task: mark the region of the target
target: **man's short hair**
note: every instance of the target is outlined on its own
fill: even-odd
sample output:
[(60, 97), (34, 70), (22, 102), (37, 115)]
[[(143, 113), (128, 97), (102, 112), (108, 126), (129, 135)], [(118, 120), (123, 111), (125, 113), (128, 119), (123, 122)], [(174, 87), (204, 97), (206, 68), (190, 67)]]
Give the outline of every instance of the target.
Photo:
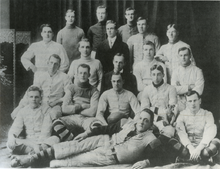
[(35, 86), (31, 86), (27, 89), (27, 93), (31, 92), (32, 91), (38, 91), (41, 97), (42, 97), (43, 92), (39, 87)]
[(97, 7), (96, 11), (99, 9), (105, 9), (106, 13), (107, 11), (107, 10), (106, 6), (102, 5), (101, 5)]
[(153, 48), (155, 52), (155, 45), (152, 41), (146, 40), (145, 40), (143, 44), (143, 47), (145, 45), (149, 45), (153, 47)]
[(115, 57), (115, 56), (119, 56), (124, 58), (124, 62), (126, 62), (125, 59), (125, 57), (123, 53), (116, 53), (113, 58), (113, 62)]
[(49, 24), (42, 24), (40, 27), (40, 31), (42, 32), (44, 27), (50, 27), (53, 33), (53, 29), (51, 25)]
[(136, 10), (134, 8), (130, 7), (128, 7), (125, 11), (125, 15), (127, 11), (129, 11), (133, 10), (135, 14), (136, 12)]
[(113, 71), (111, 78), (112, 80), (112, 76), (115, 75), (120, 75), (122, 80), (124, 80), (124, 78), (120, 72), (117, 72), (117, 73)]
[(90, 73), (90, 66), (86, 64), (83, 63), (83, 64), (78, 65), (77, 69), (77, 73), (78, 73), (79, 67), (86, 68), (87, 68), (89, 75)]
[(190, 56), (191, 58), (191, 52), (190, 48), (186, 47), (181, 47), (180, 49), (179, 47), (178, 53), (178, 55), (180, 51), (188, 50)]
[(109, 24), (114, 24), (115, 27), (114, 27), (116, 30), (116, 22), (115, 22), (112, 20), (107, 20), (106, 25), (107, 26)]
[(175, 30), (179, 32), (179, 27), (175, 24), (170, 24), (167, 26), (167, 30), (171, 29), (169, 28), (174, 28)]
[(153, 124), (154, 118), (154, 114), (150, 109), (146, 108), (141, 111), (142, 113), (143, 111), (148, 113), (150, 116), (150, 123)]
[(150, 69), (151, 73), (153, 70), (158, 70), (163, 74), (164, 74), (164, 70), (162, 66), (158, 64), (153, 65)]
[(138, 17), (137, 22), (139, 22), (141, 20), (146, 20), (146, 24), (148, 24), (148, 19), (141, 16), (142, 17)]
[(195, 94), (199, 97), (197, 98), (200, 99), (201, 98), (200, 94), (196, 91), (194, 90), (190, 90), (192, 91), (189, 91), (185, 94), (187, 98), (188, 97), (191, 96)]
[(66, 12), (66, 16), (67, 14), (68, 13), (74, 13), (75, 15), (75, 10), (71, 9), (68, 9)]
[(48, 60), (48, 62), (51, 58), (52, 57), (53, 57), (59, 61), (59, 64), (61, 64), (61, 60), (60, 56), (56, 54), (52, 54), (52, 56), (51, 54)]
[(90, 42), (89, 39), (85, 38), (82, 38), (78, 43), (78, 48), (82, 42), (88, 42), (90, 46)]

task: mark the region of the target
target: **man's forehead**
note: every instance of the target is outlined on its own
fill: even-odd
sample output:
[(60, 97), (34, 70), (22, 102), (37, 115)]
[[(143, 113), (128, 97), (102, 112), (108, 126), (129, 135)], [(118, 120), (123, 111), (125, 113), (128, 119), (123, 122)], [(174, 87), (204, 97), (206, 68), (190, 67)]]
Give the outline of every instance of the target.
[(124, 63), (124, 57), (122, 56), (115, 56), (114, 59), (114, 61), (123, 61)]
[(142, 118), (150, 120), (150, 114), (147, 112), (146, 111), (142, 111), (140, 114), (140, 115)]
[(65, 15), (68, 16), (75, 16), (75, 13), (73, 12), (69, 12)]
[(189, 100), (198, 100), (199, 99), (196, 93), (195, 94), (188, 96), (186, 96), (186, 99)]
[(90, 46), (90, 44), (91, 43), (87, 42), (82, 41), (81, 43), (80, 41), (80, 47), (83, 46)]
[(49, 27), (43, 27), (42, 31), (51, 31), (53, 30)]
[(58, 62), (60, 61), (56, 58), (52, 56), (51, 56), (49, 60), (49, 61)]
[(187, 49), (183, 50), (182, 50), (178, 53), (181, 54), (189, 54), (189, 50)]
[(121, 75), (112, 75), (112, 78), (110, 79), (115, 80), (121, 80)]
[(30, 96), (40, 96), (40, 95), (39, 91), (29, 91), (28, 94)]
[(106, 25), (106, 28), (115, 28), (115, 24), (111, 23), (110, 23)]
[(154, 48), (152, 45), (146, 44), (142, 46), (144, 47), (142, 48), (147, 49)]
[(106, 9), (104, 8), (98, 8), (97, 11), (97, 13), (105, 13), (106, 11)]
[(130, 14), (134, 13), (134, 10), (130, 10), (126, 11), (126, 14)]
[(146, 23), (146, 20), (144, 19), (140, 20), (137, 22), (139, 24)]

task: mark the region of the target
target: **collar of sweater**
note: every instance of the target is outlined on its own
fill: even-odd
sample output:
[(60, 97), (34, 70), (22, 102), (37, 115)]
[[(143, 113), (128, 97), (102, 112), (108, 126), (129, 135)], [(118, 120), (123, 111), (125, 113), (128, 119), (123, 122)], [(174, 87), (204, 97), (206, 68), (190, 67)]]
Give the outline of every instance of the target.
[(75, 26), (73, 23), (72, 25), (66, 24), (66, 26), (64, 26), (68, 29), (72, 29), (76, 27)]
[(97, 25), (101, 26), (105, 26), (106, 25), (106, 21), (100, 21), (102, 22), (98, 22)]
[(78, 86), (82, 88), (89, 88), (90, 86), (89, 80), (85, 82), (79, 82), (78, 80), (77, 85)]
[(163, 78), (162, 81), (158, 84), (154, 84), (152, 81), (153, 86), (156, 88), (158, 88), (163, 85), (164, 81)]

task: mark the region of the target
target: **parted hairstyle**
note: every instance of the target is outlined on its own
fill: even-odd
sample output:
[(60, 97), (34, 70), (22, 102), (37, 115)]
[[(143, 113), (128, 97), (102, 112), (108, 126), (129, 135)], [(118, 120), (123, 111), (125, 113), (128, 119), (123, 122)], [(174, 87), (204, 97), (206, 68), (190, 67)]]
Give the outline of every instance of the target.
[(66, 16), (67, 14), (68, 13), (74, 13), (75, 15), (75, 10), (71, 9), (68, 9), (66, 12)]
[(145, 112), (147, 112), (150, 116), (150, 123), (153, 124), (154, 118), (154, 114), (150, 109), (146, 108), (144, 109), (143, 109), (140, 113), (144, 111)]
[(105, 9), (106, 13), (107, 11), (107, 10), (106, 6), (102, 5), (101, 5), (97, 7), (96, 11), (99, 9)]
[(188, 97), (195, 94), (197, 95), (199, 99), (201, 98), (200, 94), (196, 91), (194, 90), (190, 90), (192, 91), (188, 91), (185, 95), (187, 96), (185, 97)]
[(150, 69), (151, 73), (153, 70), (159, 70), (163, 75), (164, 73), (164, 71), (162, 66), (158, 64), (153, 65)]
[(27, 89), (27, 93), (31, 92), (32, 91), (38, 91), (41, 97), (42, 97), (43, 93), (43, 92), (39, 87), (35, 86), (31, 86)]
[(141, 20), (146, 20), (146, 24), (148, 25), (148, 19), (141, 16), (139, 18), (138, 16), (137, 22), (139, 22)]
[(179, 47), (178, 53), (181, 51), (188, 50), (190, 56), (191, 58), (191, 50), (187, 47), (181, 47), (180, 49)]
[(53, 33), (53, 29), (51, 25), (49, 24), (43, 24), (40, 26), (40, 30), (42, 33), (43, 28), (46, 27), (50, 27)]
[(179, 32), (179, 27), (175, 24), (170, 24), (167, 26), (167, 30), (171, 29), (169, 28), (174, 28), (175, 30)]
[(116, 27), (117, 26), (115, 21), (111, 20), (107, 20), (106, 25), (107, 26), (109, 24), (114, 24), (115, 26), (114, 28), (116, 29)]
[(135, 14), (136, 12), (136, 10), (134, 8), (130, 7), (128, 7), (125, 11), (125, 15), (127, 11), (133, 10)]
[(77, 69), (77, 73), (78, 73), (79, 67), (86, 68), (88, 69), (88, 73), (90, 74), (90, 66), (86, 64), (83, 63), (83, 64), (78, 65)]
[(155, 45), (152, 41), (146, 40), (144, 40), (143, 45), (144, 46), (145, 45), (149, 45), (153, 47), (153, 48), (155, 52)]
[(59, 64), (61, 64), (61, 60), (60, 56), (56, 54), (52, 54), (52, 56), (51, 54), (48, 60), (48, 62), (51, 58), (52, 57), (53, 57), (59, 61)]

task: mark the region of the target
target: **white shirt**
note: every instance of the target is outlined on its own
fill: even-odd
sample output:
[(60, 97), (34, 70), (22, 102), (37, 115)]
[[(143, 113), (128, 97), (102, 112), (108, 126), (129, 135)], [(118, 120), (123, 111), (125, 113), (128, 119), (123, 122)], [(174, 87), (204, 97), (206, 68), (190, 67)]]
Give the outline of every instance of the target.
[(111, 49), (112, 47), (113, 46), (115, 41), (117, 37), (118, 36), (116, 36), (112, 38), (108, 37), (109, 45)]

